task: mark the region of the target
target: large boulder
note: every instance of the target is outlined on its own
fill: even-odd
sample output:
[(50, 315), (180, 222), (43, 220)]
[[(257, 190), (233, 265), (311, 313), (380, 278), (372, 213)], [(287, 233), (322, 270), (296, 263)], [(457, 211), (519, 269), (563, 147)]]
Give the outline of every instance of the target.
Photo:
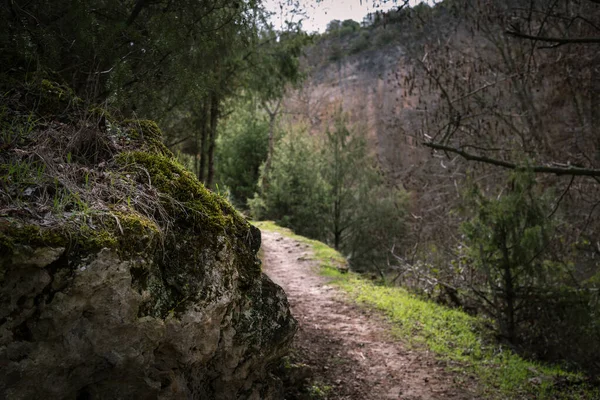
[[(131, 121), (119, 124), (102, 117), (102, 127), (88, 117), (70, 126), (64, 122), (35, 127), (27, 139), (16, 143), (0, 156), (0, 175), (7, 175), (0, 192), (0, 399), (266, 399), (279, 397), (277, 379), (270, 375), (271, 368), (285, 352), (297, 328), (283, 291), (262, 273), (258, 253), (261, 235), (220, 196), (209, 191), (161, 145), (159, 128), (149, 121)], [(13, 174), (15, 164), (23, 168), (19, 176)]]

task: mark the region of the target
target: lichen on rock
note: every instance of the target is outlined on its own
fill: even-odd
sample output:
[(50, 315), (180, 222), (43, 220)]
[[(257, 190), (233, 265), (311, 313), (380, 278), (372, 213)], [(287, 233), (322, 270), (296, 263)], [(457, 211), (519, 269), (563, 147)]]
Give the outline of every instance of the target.
[[(7, 151), (0, 154), (0, 169), (13, 174), (0, 181), (0, 361), (0, 398), (20, 399), (49, 398), (129, 399), (134, 398), (185, 399), (252, 399), (276, 397), (277, 386), (270, 374), (270, 365), (284, 354), (296, 328), (284, 292), (262, 273), (257, 253), (260, 246), (260, 232), (249, 224), (226, 200), (206, 189), (190, 172), (180, 165), (162, 143), (157, 125), (149, 121), (118, 122), (112, 115), (99, 127), (88, 111), (77, 109), (77, 102), (70, 102), (69, 116), (65, 119), (63, 107), (44, 108), (44, 124), (29, 129), (25, 138), (7, 144)], [(81, 143), (93, 146), (95, 140), (101, 141), (102, 152), (71, 151), (76, 133)], [(37, 86), (63, 101), (70, 93), (60, 85), (43, 83)], [(52, 121), (52, 112), (60, 112), (61, 123)], [(22, 115), (24, 110), (13, 110), (8, 116)], [(92, 115), (105, 115), (95, 108)], [(16, 119), (6, 125), (14, 128)]]

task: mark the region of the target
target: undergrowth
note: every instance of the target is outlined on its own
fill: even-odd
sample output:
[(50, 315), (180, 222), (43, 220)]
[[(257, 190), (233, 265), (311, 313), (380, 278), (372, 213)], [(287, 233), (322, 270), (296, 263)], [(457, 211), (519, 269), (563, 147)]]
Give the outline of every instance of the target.
[[(119, 120), (107, 111), (96, 106), (85, 108), (68, 87), (44, 79), (17, 86), (7, 92), (0, 93), (0, 229), (5, 239), (0, 247), (12, 253), (15, 244), (35, 243), (70, 247), (77, 246), (89, 250), (110, 247), (126, 253), (146, 252), (158, 246), (163, 247), (165, 239), (175, 225), (200, 231), (208, 229), (231, 232), (240, 236), (247, 235), (248, 224), (225, 199), (205, 188), (192, 174), (179, 164), (162, 142), (162, 134), (155, 122), (144, 120)], [(64, 240), (47, 240), (50, 233)], [(34, 232), (29, 232), (29, 226), (40, 227)]]
[(255, 222), (261, 230), (275, 231), (313, 247), (315, 261), (319, 262), (321, 274), (330, 278), (332, 283), (344, 290), (353, 301), (386, 315), (393, 327), (393, 334), (411, 347), (432, 351), (438, 358), (447, 362), (448, 368), (453, 370), (458, 377), (455, 383), (460, 384), (461, 376), (474, 375), (479, 378), (482, 399), (600, 399), (600, 389), (588, 385), (583, 375), (564, 371), (560, 367), (542, 364), (523, 359), (507, 348), (497, 343), (486, 319), (469, 315), (461, 310), (451, 309), (431, 301), (424, 300), (402, 288), (383, 286), (351, 272), (347, 273), (340, 267), (346, 265), (344, 258), (333, 249), (320, 242), (296, 235), (288, 229), (280, 227), (270, 221)]

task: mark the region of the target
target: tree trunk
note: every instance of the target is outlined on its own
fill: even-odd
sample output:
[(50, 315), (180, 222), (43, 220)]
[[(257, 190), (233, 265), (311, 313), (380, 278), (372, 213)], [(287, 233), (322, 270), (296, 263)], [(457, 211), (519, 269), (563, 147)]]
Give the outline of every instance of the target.
[(268, 150), (267, 157), (265, 162), (261, 184), (262, 190), (265, 191), (268, 187), (268, 176), (271, 166), (272, 159), (274, 151), (274, 135), (275, 123), (276, 119), (281, 103), (282, 99), (279, 99), (272, 112), (265, 101), (262, 105), (265, 110), (269, 116), (269, 125)]
[(504, 240), (502, 249), (503, 257), (502, 266), (503, 272), (504, 288), (505, 314), (506, 334), (510, 343), (515, 344), (517, 340), (515, 316), (515, 300), (516, 295), (514, 285), (514, 280), (511, 268), (509, 253), (509, 251), (506, 245), (506, 240)]
[[(341, 242), (342, 231), (341, 226), (341, 202), (339, 197), (334, 200), (334, 248), (339, 251), (340, 250)], [(340, 196), (337, 192), (336, 196)]]
[(202, 99), (201, 114), (200, 118), (201, 124), (199, 133), (200, 137), (200, 142), (198, 152), (199, 162), (199, 166), (197, 172), (197, 176), (199, 181), (204, 182), (207, 160), (206, 149), (206, 145), (208, 133), (207, 125), (208, 105), (208, 98)]
[(209, 138), (207, 157), (208, 165), (207, 178), (205, 182), (205, 187), (212, 187), (214, 179), (214, 153), (216, 145), (217, 130), (217, 126), (219, 114), (219, 103), (220, 103), (218, 94), (214, 91), (212, 91), (210, 99), (210, 115)]

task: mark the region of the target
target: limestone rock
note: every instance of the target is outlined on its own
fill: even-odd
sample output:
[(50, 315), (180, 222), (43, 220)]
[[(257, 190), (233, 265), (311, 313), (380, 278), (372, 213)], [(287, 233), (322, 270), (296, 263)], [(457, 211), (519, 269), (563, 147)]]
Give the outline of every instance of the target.
[[(180, 311), (171, 310), (163, 316), (145, 312), (144, 303), (157, 301), (157, 295), (135, 286), (133, 278), (138, 270), (157, 271), (152, 259), (122, 259), (115, 250), (105, 249), (73, 264), (56, 249), (42, 248), (20, 253), (7, 263), (5, 276), (0, 286), (0, 366), (0, 398), (21, 399), (46, 398), (130, 399), (134, 398), (187, 399), (212, 399), (265, 398), (278, 395), (266, 366), (283, 355), (296, 329), (296, 322), (290, 315), (287, 301), (283, 290), (259, 272), (245, 282), (239, 277), (240, 259), (229, 246), (220, 249), (208, 247), (204, 252), (206, 259), (220, 260), (197, 268), (209, 269), (209, 273), (200, 274), (202, 297), (190, 302), (183, 300)], [(190, 273), (187, 278), (193, 281), (195, 277)]]
[[(162, 142), (160, 129), (154, 122), (145, 120), (118, 121), (99, 108), (83, 109), (83, 102), (72, 101), (60, 121), (38, 115), (39, 124), (28, 128), (28, 138), (14, 142), (10, 151), (0, 151), (0, 173), (11, 175), (1, 182), (0, 200), (0, 399), (278, 399), (278, 384), (270, 369), (285, 352), (297, 328), (283, 290), (263, 275), (257, 254), (261, 242), (260, 231), (251, 225), (224, 198), (208, 190), (174, 156)], [(7, 107), (15, 127), (23, 122), (20, 116), (32, 113), (23, 99), (35, 97), (27, 87), (16, 88)], [(104, 117), (102, 127), (92, 122), (94, 114)], [(43, 81), (41, 87), (59, 87)]]

